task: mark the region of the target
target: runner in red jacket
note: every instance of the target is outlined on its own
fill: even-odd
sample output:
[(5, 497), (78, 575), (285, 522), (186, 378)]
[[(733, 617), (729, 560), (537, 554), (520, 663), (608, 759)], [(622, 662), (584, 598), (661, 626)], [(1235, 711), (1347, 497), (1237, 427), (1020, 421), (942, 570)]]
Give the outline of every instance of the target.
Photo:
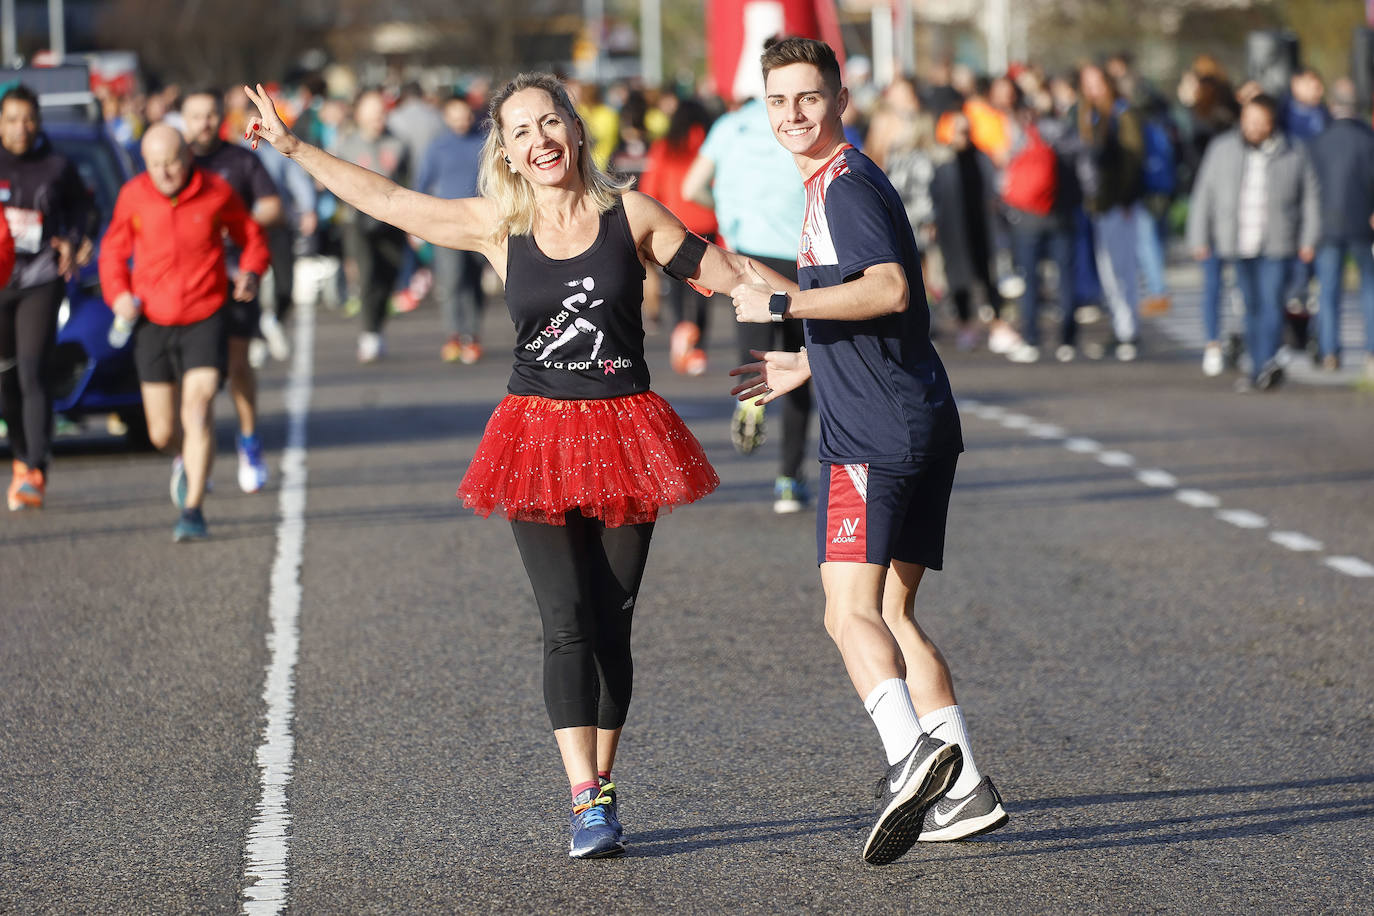
[[(176, 541), (200, 539), (208, 534), (200, 506), (213, 457), (212, 404), (227, 362), (223, 309), (228, 281), (223, 235), (226, 231), (242, 252), (232, 298), (247, 302), (256, 294), (259, 276), (268, 268), (270, 258), (264, 235), (240, 199), (220, 177), (193, 167), (189, 149), (177, 130), (157, 124), (146, 133), (141, 146), (147, 170), (122, 188), (100, 251), (99, 270), (103, 294), (120, 321), (135, 322), (134, 351), (151, 442), (160, 449), (174, 453), (171, 497), (182, 513), (173, 533)], [(175, 399), (178, 383), (182, 391), (179, 409)], [(183, 430), (175, 435), (178, 412)]]

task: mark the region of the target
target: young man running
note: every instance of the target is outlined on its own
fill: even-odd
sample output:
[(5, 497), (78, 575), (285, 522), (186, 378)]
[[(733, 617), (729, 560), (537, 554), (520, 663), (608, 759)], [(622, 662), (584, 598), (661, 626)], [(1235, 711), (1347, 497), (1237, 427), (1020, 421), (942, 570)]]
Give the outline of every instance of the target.
[(792, 38), (771, 46), (762, 56), (767, 108), (775, 137), (792, 155), (806, 183), (807, 208), (800, 248), (798, 293), (777, 292), (760, 280), (733, 290), (738, 321), (761, 322), (805, 318), (807, 348), (798, 353), (754, 352), (760, 361), (739, 367), (731, 374), (752, 376), (732, 391), (741, 399), (760, 396), (766, 404), (813, 377), (821, 428), (817, 529), (819, 562), (826, 599), (825, 624), (882, 739), (889, 768), (879, 790), (881, 812), (862, 850), (865, 862), (890, 863), (919, 841), (956, 840), (996, 828), (1007, 820), (994, 785), (976, 769), (946, 661), (912, 616), (917, 588), (926, 569), (942, 568), (945, 522), (958, 453), (963, 449), (959, 419), (946, 372), (929, 341), (929, 317), (914, 238), (900, 198), (879, 168), (846, 143), (840, 118), (849, 101), (833, 51), (821, 41)]

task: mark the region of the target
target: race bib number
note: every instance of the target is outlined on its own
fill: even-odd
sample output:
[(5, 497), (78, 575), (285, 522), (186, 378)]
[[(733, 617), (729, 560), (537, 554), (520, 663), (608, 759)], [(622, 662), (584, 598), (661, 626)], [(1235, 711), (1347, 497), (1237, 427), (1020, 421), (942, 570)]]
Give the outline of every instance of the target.
[(41, 211), (6, 206), (4, 213), (14, 240), (16, 253), (35, 254), (41, 250), (43, 231), (43, 221)]

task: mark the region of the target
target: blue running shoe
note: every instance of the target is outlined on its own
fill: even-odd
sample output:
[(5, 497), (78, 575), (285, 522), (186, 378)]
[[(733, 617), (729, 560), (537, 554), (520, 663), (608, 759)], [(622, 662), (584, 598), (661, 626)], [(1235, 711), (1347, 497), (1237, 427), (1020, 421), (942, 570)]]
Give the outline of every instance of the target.
[(605, 811), (607, 819), (614, 831), (617, 839), (621, 841), (623, 847), (623, 828), (618, 816), (618, 803), (615, 784), (606, 779), (599, 777), (600, 788), (598, 798), (605, 798), (609, 800), (605, 805)]
[(173, 537), (174, 542), (201, 540), (208, 537), (208, 528), (200, 508), (187, 508), (182, 510), (182, 513), (174, 528)]
[(269, 474), (262, 452), (260, 438), (255, 434), (250, 436), (238, 435), (237, 440), (237, 451), (239, 460), (238, 471), (238, 482), (243, 492), (248, 493), (258, 492), (266, 485)]
[(169, 488), (171, 500), (174, 506), (179, 510), (185, 509), (188, 483), (183, 458), (179, 455), (174, 458)]
[(621, 855), (625, 849), (623, 841), (607, 815), (612, 798), (599, 793), (594, 795), (592, 789), (586, 789), (575, 798), (570, 821), (570, 857), (578, 859), (602, 858)]

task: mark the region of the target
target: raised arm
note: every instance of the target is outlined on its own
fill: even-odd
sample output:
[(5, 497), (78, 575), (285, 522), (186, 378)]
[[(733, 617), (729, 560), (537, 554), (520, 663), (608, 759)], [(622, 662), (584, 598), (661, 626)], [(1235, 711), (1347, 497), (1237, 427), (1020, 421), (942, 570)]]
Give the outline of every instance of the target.
[(270, 143), (280, 152), (295, 161), (336, 196), (364, 213), (438, 246), (481, 252), (490, 256), (499, 253), (491, 236), (496, 226), (495, 208), (484, 198), (446, 200), (409, 190), (372, 171), (335, 157), (295, 136), (282, 122), (271, 99), (259, 83), (255, 90), (245, 86), (245, 92), (258, 109), (258, 116), (250, 121), (246, 138), (251, 138), (254, 146), (262, 139)]
[[(678, 218), (662, 204), (645, 194), (631, 191), (624, 195), (625, 209), (643, 259), (667, 268), (672, 263), (690, 234)], [(696, 287), (727, 294), (742, 283), (757, 282), (760, 277), (775, 290), (795, 293), (798, 288), (795, 282), (781, 275), (760, 262), (708, 243), (699, 260), (681, 273)]]

